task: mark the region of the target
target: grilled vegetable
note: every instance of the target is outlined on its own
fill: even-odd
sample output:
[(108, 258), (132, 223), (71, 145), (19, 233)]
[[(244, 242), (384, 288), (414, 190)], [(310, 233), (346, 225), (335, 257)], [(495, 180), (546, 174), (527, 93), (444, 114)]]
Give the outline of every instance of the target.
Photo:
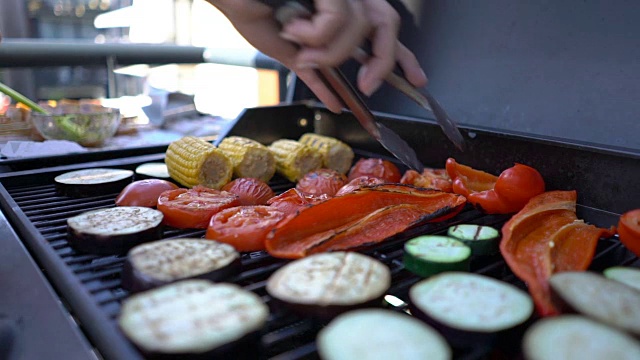
[(554, 273), (565, 271), (583, 271), (588, 268), (593, 258), (598, 241), (601, 237), (614, 235), (612, 231), (589, 225), (578, 219), (576, 213), (576, 201), (577, 195), (575, 191), (550, 191), (532, 198), (526, 206), (502, 226), (502, 239), (500, 243), (500, 251), (513, 273), (526, 283), (535, 303), (539, 314), (543, 316), (556, 315), (560, 312), (550, 299), (548, 279)]
[(298, 141), (319, 151), (322, 156), (322, 167), (334, 170), (342, 174), (346, 174), (352, 164), (354, 157), (354, 153), (350, 146), (343, 142), (335, 138), (312, 133), (304, 133)]
[(257, 342), (259, 333), (266, 322), (269, 312), (268, 308), (257, 295), (232, 284), (214, 284), (205, 280), (185, 280), (134, 295), (124, 300), (118, 319), (118, 324), (128, 338), (148, 357), (159, 356), (166, 356), (174, 358), (254, 358), (258, 348)]
[(559, 308), (565, 311), (573, 311), (594, 319), (598, 321), (631, 333), (640, 337), (640, 291), (613, 280), (606, 278), (599, 274), (583, 271), (585, 272), (564, 272), (555, 274), (548, 280), (552, 293), (552, 298)]
[(391, 184), (382, 184), (362, 189), (342, 196), (330, 199), (305, 208), (278, 225), (265, 242), (267, 250), (273, 256), (283, 258), (299, 258), (316, 251), (339, 250), (351, 249), (365, 245), (382, 241), (387, 237), (397, 233), (417, 224), (438, 221), (454, 216), (460, 211), (466, 202), (464, 196), (433, 190), (415, 188), (409, 185)]
[(334, 170), (325, 168), (321, 168), (310, 172), (306, 174), (297, 182), (296, 187), (297, 190), (306, 195), (317, 196), (326, 195), (329, 197), (333, 197), (337, 192), (341, 188), (346, 184), (347, 180), (346, 176)]
[(498, 230), (489, 226), (485, 226), (473, 224), (462, 224), (453, 226), (448, 229), (447, 235), (461, 241), (471, 248), (473, 255), (494, 255), (499, 253), (499, 244), (500, 236)]
[(603, 275), (608, 278), (622, 283), (638, 290), (640, 290), (640, 269), (636, 268), (619, 266), (608, 268), (603, 271)]
[(401, 179), (401, 174), (399, 169), (395, 164), (390, 161), (377, 158), (360, 158), (350, 170), (348, 174), (348, 180), (351, 181), (362, 176), (369, 176), (378, 178), (389, 183), (399, 183)]
[(266, 287), (267, 292), (275, 299), (289, 307), (296, 312), (324, 319), (331, 318), (341, 313), (355, 308), (377, 306), (381, 305), (383, 296), (390, 286), (391, 275), (387, 266), (375, 259), (358, 253), (350, 252), (335, 252), (315, 255), (289, 263), (279, 269), (269, 277)]
[(356, 191), (364, 187), (381, 184), (385, 182), (384, 180), (374, 177), (364, 175), (366, 176), (361, 176), (354, 179), (350, 181), (342, 187), (336, 192), (335, 196), (339, 196)]
[(311, 171), (318, 169), (322, 166), (322, 157), (318, 150), (294, 140), (283, 139), (273, 142), (268, 148), (273, 154), (276, 161), (276, 171), (292, 182), (298, 181), (302, 176)]
[(451, 179), (445, 169), (439, 169), (425, 168), (421, 174), (416, 171), (411, 169), (406, 171), (401, 178), (400, 183), (413, 185), (417, 187), (436, 189), (447, 192), (453, 192), (452, 183)]
[(172, 182), (159, 179), (146, 179), (144, 180), (137, 180), (127, 185), (118, 195), (115, 201), (116, 206), (133, 206), (156, 207), (161, 193), (167, 190), (173, 190), (178, 188), (178, 186)]
[(123, 288), (133, 292), (143, 291), (173, 282), (190, 278), (199, 278), (214, 281), (222, 280), (237, 273), (240, 269), (240, 254), (229, 245), (209, 240), (184, 238), (156, 241), (139, 245), (129, 251), (123, 268), (122, 279)]
[(545, 360), (549, 359), (570, 360), (600, 360), (605, 359), (628, 360), (640, 359), (640, 343), (629, 335), (605, 325), (577, 315), (567, 315), (540, 320), (532, 325), (526, 333), (523, 339), (523, 355), (526, 360)]
[(171, 181), (171, 177), (169, 174), (167, 166), (164, 162), (153, 162), (142, 164), (136, 167), (135, 171), (137, 179), (161, 179)]
[(446, 170), (453, 183), (453, 192), (466, 196), (470, 203), (485, 212), (491, 214), (507, 214), (514, 213), (522, 209), (530, 199), (537, 195), (542, 194), (545, 190), (545, 184), (541, 174), (533, 168), (522, 164), (517, 164), (503, 171), (499, 177), (458, 163), (453, 158), (449, 158), (446, 163)]
[(200, 185), (215, 189), (219, 189), (231, 180), (232, 176), (233, 168), (231, 161), (218, 149), (212, 144), (196, 137), (187, 136), (171, 143), (168, 147), (165, 160), (169, 173), (174, 180), (189, 188)]
[(267, 183), (255, 178), (236, 178), (221, 188), (223, 190), (232, 193), (238, 196), (239, 198), (240, 205), (265, 205), (269, 199), (275, 196), (274, 192)]
[(120, 254), (139, 244), (161, 238), (163, 231), (162, 223), (163, 215), (160, 211), (145, 207), (138, 207), (122, 206), (118, 207), (88, 211), (68, 219), (67, 223), (68, 241), (75, 248), (80, 251), (99, 254)]
[(622, 214), (618, 223), (618, 232), (619, 238), (623, 245), (637, 256), (640, 257), (640, 209), (635, 209)]
[(272, 178), (276, 170), (276, 165), (274, 156), (265, 145), (248, 138), (236, 136), (225, 137), (219, 144), (218, 147), (231, 161), (233, 165), (233, 176), (237, 178), (256, 178), (261, 180), (267, 182)]
[(124, 169), (98, 168), (86, 169), (69, 172), (56, 176), (54, 180), (57, 192), (64, 196), (75, 197), (89, 197), (117, 193), (121, 191), (125, 186), (133, 181), (133, 171)]
[(434, 360), (446, 360), (452, 358), (452, 352), (448, 344), (438, 332), (415, 318), (388, 310), (376, 309), (363, 309), (350, 312), (339, 316), (320, 331), (316, 341), (320, 358), (326, 360), (338, 360), (357, 359), (362, 360), (373, 359)]
[(157, 208), (164, 214), (164, 223), (169, 226), (177, 228), (185, 228), (206, 229), (212, 216), (224, 209), (241, 205), (238, 196), (229, 192), (207, 188), (202, 186), (196, 186), (191, 189), (178, 188), (178, 189), (165, 191), (159, 196)]
[(403, 262), (406, 269), (422, 277), (427, 277), (445, 271), (469, 271), (471, 253), (471, 249), (462, 242), (450, 237), (431, 235), (429, 236), (422, 236), (412, 239), (405, 243)]
[(411, 287), (409, 294), (412, 313), (438, 329), (449, 341), (455, 347), (467, 347), (479, 344), (490, 344), (498, 339), (499, 332), (505, 332), (527, 322), (531, 318), (534, 309), (532, 300), (527, 294), (514, 286), (504, 282), (482, 275), (458, 272), (446, 272), (421, 281)]
[(205, 235), (206, 238), (229, 244), (233, 246), (236, 250), (244, 252), (253, 251), (260, 251), (265, 249), (265, 239), (268, 233), (279, 222), (285, 218), (285, 213), (274, 207), (257, 205), (259, 206), (239, 206), (225, 209), (214, 215), (211, 219)]

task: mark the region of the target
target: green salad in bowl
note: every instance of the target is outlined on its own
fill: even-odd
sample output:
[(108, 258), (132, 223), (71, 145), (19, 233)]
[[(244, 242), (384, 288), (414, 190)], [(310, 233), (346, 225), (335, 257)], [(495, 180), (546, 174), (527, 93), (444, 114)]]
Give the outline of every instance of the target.
[(84, 105), (66, 105), (62, 104), (55, 107), (43, 106), (47, 110), (47, 114), (36, 112), (31, 113), (31, 121), (36, 130), (47, 140), (67, 140), (76, 142), (83, 146), (90, 147), (100, 146), (107, 140), (113, 137), (116, 133), (121, 121), (121, 117), (118, 109), (106, 108), (99, 105), (88, 104)]

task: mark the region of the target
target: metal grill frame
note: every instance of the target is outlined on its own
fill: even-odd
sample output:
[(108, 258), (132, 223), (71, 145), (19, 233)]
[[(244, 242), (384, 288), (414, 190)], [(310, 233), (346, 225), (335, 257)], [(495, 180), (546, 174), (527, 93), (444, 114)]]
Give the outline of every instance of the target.
[[(140, 354), (117, 328), (114, 319), (119, 309), (119, 303), (128, 294), (118, 289), (122, 257), (85, 255), (80, 255), (70, 264), (64, 261), (65, 253), (58, 251), (69, 246), (63, 238), (66, 231), (62, 219), (92, 208), (113, 206), (114, 194), (88, 199), (74, 200), (56, 195), (52, 179), (62, 172), (91, 167), (113, 167), (133, 169), (140, 163), (162, 159), (164, 154), (156, 154), (0, 175), (0, 205), (18, 233), (31, 250), (53, 284), (64, 299), (88, 336), (106, 359), (132, 359), (141, 358)], [(248, 136), (268, 144), (275, 137), (295, 138), (307, 131), (314, 131), (341, 138), (357, 148), (359, 156), (386, 156), (379, 146), (360, 134), (359, 127), (344, 115), (335, 117), (313, 107), (304, 105), (248, 110), (231, 129), (229, 135)], [(452, 223), (471, 222), (499, 226), (507, 219), (503, 216), (482, 215), (474, 210), (467, 210), (448, 222), (418, 227), (377, 246), (368, 253), (389, 265), (393, 275), (393, 283), (389, 293), (406, 301), (408, 288), (420, 279), (403, 269), (401, 259), (403, 242), (414, 235), (443, 232)], [(280, 358), (293, 358), (314, 357), (313, 335), (322, 325), (275, 309), (261, 340), (267, 352), (262, 356)], [(243, 259), (243, 272), (232, 280), (268, 299), (263, 289), (267, 276), (284, 262), (261, 254), (244, 254)], [(614, 239), (601, 241), (592, 269), (600, 269), (613, 264), (619, 265), (637, 261)], [(472, 270), (524, 287), (508, 270), (504, 262), (498, 259), (483, 262), (476, 259)], [(588, 206), (579, 206), (579, 216), (599, 226), (611, 226), (617, 221), (618, 214), (614, 211), (601, 210)], [(566, 153), (576, 152), (582, 156), (597, 154), (603, 158), (612, 157), (611, 152), (593, 151), (564, 144), (555, 144), (547, 140), (546, 146), (566, 149)], [(504, 141), (527, 147), (531, 146), (531, 140), (470, 130), (476, 132), (475, 139), (499, 135)], [(51, 197), (44, 205), (56, 214), (35, 215), (30, 212), (38, 207), (43, 195)], [(186, 231), (169, 230), (163, 238), (202, 235), (202, 231)], [(413, 124), (419, 131), (400, 134), (410, 140), (423, 131), (423, 127), (434, 128), (433, 124)], [(437, 163), (436, 157), (442, 150), (429, 152), (429, 157), (422, 157), (426, 164)], [(293, 184), (281, 183), (272, 184), (278, 193)], [(402, 129), (406, 124), (388, 118), (389, 125)], [(460, 354), (459, 358), (475, 358), (479, 354), (473, 353)], [(618, 159), (634, 159), (633, 154), (623, 153)], [(62, 207), (53, 206), (56, 201), (64, 203)], [(93, 259), (95, 264), (80, 264)], [(55, 224), (47, 223), (52, 219), (57, 219)], [(461, 162), (476, 166), (461, 158)], [(564, 159), (569, 163), (576, 159)]]

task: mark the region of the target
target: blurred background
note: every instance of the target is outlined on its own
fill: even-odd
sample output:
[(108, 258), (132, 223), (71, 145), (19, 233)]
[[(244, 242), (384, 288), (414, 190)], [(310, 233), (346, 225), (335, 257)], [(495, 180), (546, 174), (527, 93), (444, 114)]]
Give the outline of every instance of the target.
[[(563, 1), (459, 0), (400, 0), (404, 21), (400, 33), (402, 41), (416, 53), (430, 80), (429, 89), (460, 124), (509, 131), (634, 150), (640, 149), (640, 41), (640, 4), (634, 0), (571, 0)], [(0, 5), (0, 29), (6, 40), (0, 47), (0, 60), (11, 60), (11, 54), (2, 51), (13, 41), (40, 41), (108, 45), (121, 44), (172, 45), (177, 52), (160, 63), (135, 62), (136, 56), (145, 57), (150, 48), (141, 48), (139, 54), (128, 54), (126, 64), (116, 61), (86, 66), (25, 67), (0, 65), (0, 79), (33, 99), (67, 99), (92, 98), (117, 99), (117, 106), (140, 121), (166, 125), (166, 109), (173, 106), (179, 114), (189, 102), (198, 115), (208, 115), (217, 119), (232, 119), (245, 108), (308, 98), (311, 94), (284, 69), (257, 54), (218, 11), (203, 0), (1, 0)], [(386, 85), (368, 100), (373, 110), (421, 118), (433, 117)], [(184, 59), (185, 49), (205, 49), (205, 59), (196, 62), (171, 61), (171, 57)], [(48, 59), (47, 51), (32, 55)]]

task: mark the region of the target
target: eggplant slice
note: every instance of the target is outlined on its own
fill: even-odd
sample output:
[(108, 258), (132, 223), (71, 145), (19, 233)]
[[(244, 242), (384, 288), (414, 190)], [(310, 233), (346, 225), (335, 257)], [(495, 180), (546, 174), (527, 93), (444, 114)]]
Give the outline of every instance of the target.
[(179, 358), (192, 357), (196, 358), (221, 357), (238, 358), (245, 351), (250, 351), (257, 355), (257, 346), (255, 342), (269, 315), (269, 309), (257, 295), (234, 284), (221, 283), (217, 285), (206, 280), (192, 279), (177, 282), (131, 296), (124, 301), (118, 320), (119, 326), (128, 338), (147, 356), (169, 356)]
[(405, 314), (383, 309), (361, 309), (340, 315), (319, 332), (316, 343), (320, 357), (324, 360), (342, 360), (352, 359), (367, 360), (371, 359), (436, 360), (446, 360), (452, 358), (452, 351), (444, 338), (435, 330), (419, 320)]
[(595, 360), (608, 359), (625, 360), (640, 359), (640, 343), (629, 335), (614, 328), (578, 315), (566, 315), (562, 316), (543, 319), (537, 322), (528, 329), (523, 339), (523, 355), (526, 360), (545, 360), (549, 359), (570, 360)]
[(525, 324), (533, 316), (534, 306), (531, 297), (525, 292), (512, 285), (487, 276), (461, 272), (446, 272), (431, 277), (412, 286), (409, 293), (412, 313), (438, 329), (450, 342), (454, 347), (469, 347), (481, 344), (485, 344), (498, 340), (498, 335)]
[(84, 212), (67, 220), (67, 236), (70, 244), (79, 251), (100, 254), (121, 254), (133, 247), (142, 243), (160, 239), (163, 233), (163, 213), (157, 210), (145, 207), (121, 206)]
[(156, 241), (139, 245), (129, 250), (124, 266), (122, 276), (122, 287), (133, 292), (139, 292), (180, 280), (191, 278), (199, 278), (214, 281), (222, 280), (239, 272), (240, 268), (240, 254), (230, 245), (210, 240), (184, 238), (186, 239), (172, 239)]
[(95, 168), (91, 169), (86, 169), (69, 172), (56, 176), (54, 180), (57, 192), (64, 196), (74, 197), (78, 198), (96, 196), (111, 194), (120, 192), (125, 186), (133, 181), (134, 175), (134, 171), (123, 169), (101, 168)]
[(322, 319), (329, 319), (346, 311), (362, 307), (381, 306), (383, 297), (390, 286), (391, 276), (389, 268), (381, 262), (373, 258), (354, 252), (333, 252), (314, 255), (291, 262), (276, 271), (267, 281), (266, 290), (273, 298), (289, 307), (294, 311)]
[(549, 280), (553, 302), (554, 300), (564, 312), (576, 312), (619, 329), (632, 333), (636, 336), (640, 336), (640, 291), (615, 280), (609, 279), (599, 274), (588, 272), (563, 272), (552, 275)]

